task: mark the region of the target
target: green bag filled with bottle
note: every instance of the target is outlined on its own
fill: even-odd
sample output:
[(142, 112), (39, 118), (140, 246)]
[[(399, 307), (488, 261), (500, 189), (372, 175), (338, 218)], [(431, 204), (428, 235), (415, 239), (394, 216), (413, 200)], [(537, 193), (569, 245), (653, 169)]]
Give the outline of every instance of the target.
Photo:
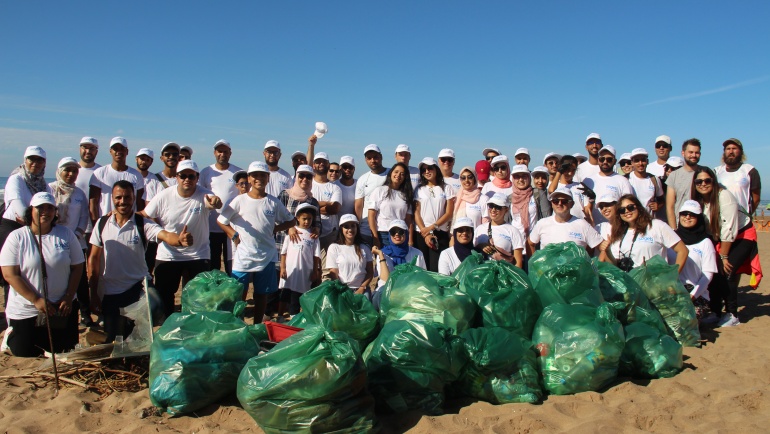
[(554, 303), (581, 304), (598, 307), (604, 300), (599, 289), (599, 281), (598, 274), (585, 249), (571, 242), (551, 244), (533, 254), (529, 262), (529, 278), (544, 307)]
[(345, 333), (332, 331), (319, 326), (315, 326), (293, 335), (280, 343), (268, 352), (249, 360), (237, 380), (237, 397), (245, 410), (267, 434), (294, 432), (353, 433), (370, 432), (376, 429), (373, 398), (367, 389), (367, 372), (361, 357), (358, 342)]
[(376, 337), (379, 327), (379, 314), (365, 295), (352, 292), (349, 287), (338, 280), (329, 280), (305, 293), (300, 298), (301, 313), (307, 321), (307, 326), (314, 325), (321, 325), (330, 330), (343, 331), (358, 341), (363, 348)]
[(620, 373), (637, 378), (663, 378), (672, 377), (682, 370), (683, 364), (683, 350), (682, 345), (666, 333), (644, 322), (640, 321), (624, 326), (624, 330), (626, 342), (620, 361)]
[(194, 313), (173, 313), (155, 333), (150, 353), (149, 395), (153, 404), (173, 415), (189, 413), (219, 400), (235, 392), (238, 376), (248, 360), (260, 352), (259, 344), (260, 334), (259, 327), (248, 325), (231, 313), (222, 311)]
[(387, 411), (402, 412), (415, 409), (420, 409), (431, 415), (443, 414), (444, 390), (445, 386), (458, 379), (466, 361), (462, 339), (453, 335), (452, 330), (434, 322), (394, 320), (385, 324), (377, 338), (369, 345), (364, 354), (369, 377), (369, 387), (377, 402), (380, 409)]
[(233, 312), (237, 317), (242, 317), (242, 313), (247, 304), (242, 301), (244, 288), (242, 284), (222, 271), (215, 270), (200, 273), (186, 284), (182, 291), (181, 297), (182, 313), (193, 313), (217, 311)]
[(468, 362), (459, 380), (453, 385), (453, 389), (463, 394), (495, 404), (514, 403), (534, 403), (540, 401), (543, 395), (537, 364), (537, 354), (530, 340), (522, 337), (516, 333), (499, 327), (486, 327), (467, 330), (461, 335)]
[(599, 285), (603, 298), (615, 308), (621, 323), (626, 325), (642, 320), (658, 329), (665, 331), (666, 327), (662, 316), (655, 310), (639, 284), (627, 273), (612, 264), (605, 262), (600, 262), (595, 259), (594, 263), (597, 267), (599, 275)]
[(484, 327), (501, 327), (514, 332), (527, 338), (531, 337), (534, 325), (542, 310), (540, 299), (532, 287), (526, 274), (519, 268), (507, 262), (491, 260), (479, 265), (467, 272), (460, 285), (462, 291), (468, 294), (479, 308), (481, 312), (481, 322)]
[(676, 340), (684, 346), (690, 346), (699, 347), (701, 338), (698, 326), (698, 320), (690, 295), (679, 280), (678, 265), (669, 265), (661, 256), (654, 256), (644, 264), (633, 269), (628, 273), (637, 282), (647, 296), (654, 307), (659, 311), (666, 323), (673, 333)]
[(545, 389), (551, 394), (562, 395), (588, 391), (598, 391), (612, 383), (617, 377), (620, 359), (625, 343), (625, 338), (622, 326), (617, 319), (614, 309), (609, 303), (603, 303), (598, 308), (585, 305), (553, 304), (545, 308), (535, 327), (532, 340), (540, 355), (539, 360)]

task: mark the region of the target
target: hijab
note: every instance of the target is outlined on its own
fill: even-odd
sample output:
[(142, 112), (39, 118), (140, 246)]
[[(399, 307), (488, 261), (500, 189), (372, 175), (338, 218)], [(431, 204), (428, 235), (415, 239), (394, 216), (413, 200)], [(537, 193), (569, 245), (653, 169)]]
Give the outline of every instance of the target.
[(295, 177), (294, 184), (291, 188), (287, 190), (289, 197), (294, 200), (300, 202), (304, 202), (308, 200), (308, 198), (312, 197), (312, 179), (310, 185), (307, 189), (300, 188), (300, 178), (298, 172)]
[(394, 265), (400, 265), (406, 263), (406, 257), (409, 252), (409, 246), (404, 236), (404, 241), (400, 244), (396, 244), (392, 243), (382, 248), (382, 252), (393, 260)]
[(472, 238), (471, 237), (471, 241), (465, 244), (459, 242), (456, 231), (457, 230), (453, 231), (453, 236), (454, 242), (453, 247), (454, 251), (458, 258), (461, 262), (471, 255), (471, 254), (474, 249)]
[[(457, 191), (453, 216), (453, 220), (465, 216), (466, 214), (464, 203), (474, 204), (478, 202), (480, 197), (480, 190), (477, 185), (473, 187), (471, 191), (467, 190), (461, 185), (461, 190)], [(461, 168), (459, 174), (461, 175), (465, 172), (469, 172), (473, 175), (475, 180), (478, 182), (476, 172), (468, 166)]]
[(76, 186), (73, 184), (67, 184), (62, 178), (62, 171), (68, 166), (58, 167), (56, 174), (56, 182), (52, 185), (53, 194), (56, 200), (57, 206), (58, 223), (63, 224), (67, 223), (68, 219), (68, 208), (71, 200), (71, 196)]
[(533, 193), (533, 189), (531, 185), (523, 190), (514, 187), (511, 197), (511, 209), (513, 214), (520, 214), (522, 225), (526, 234), (529, 230), (529, 203)]
[(504, 179), (500, 179), (494, 174), (495, 172), (491, 175), (492, 182), (495, 187), (502, 188), (508, 188), (512, 187), (512, 181), (510, 175), (510, 165), (507, 163), (505, 163), (508, 168), (509, 175), (508, 178)]
[(31, 193), (33, 195), (39, 192), (46, 191), (47, 186), (44, 177), (44, 169), (37, 175), (33, 174), (27, 170), (25, 162), (24, 161), (21, 165), (12, 171), (11, 176), (18, 173), (24, 181)]
[(693, 245), (698, 243), (709, 237), (706, 228), (705, 220), (703, 214), (699, 214), (696, 225), (691, 228), (685, 228), (680, 225), (675, 231), (685, 245)]

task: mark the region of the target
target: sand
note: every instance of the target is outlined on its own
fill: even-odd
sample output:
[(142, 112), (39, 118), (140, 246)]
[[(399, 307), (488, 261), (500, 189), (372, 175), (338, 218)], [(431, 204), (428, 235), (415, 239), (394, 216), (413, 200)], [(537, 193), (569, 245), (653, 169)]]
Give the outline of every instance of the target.
[[(685, 370), (674, 378), (654, 380), (621, 379), (602, 393), (589, 392), (568, 396), (550, 396), (540, 405), (519, 404), (495, 405), (473, 400), (448, 401), (444, 416), (424, 416), (416, 412), (379, 418), (384, 432), (436, 433), (603, 432), (657, 432), (662, 433), (699, 432), (703, 433), (722, 432), (767, 432), (770, 418), (770, 341), (766, 338), (770, 325), (770, 277), (756, 290), (749, 290), (748, 277), (744, 277), (739, 298), (741, 326), (727, 329), (702, 329), (703, 337), (709, 341), (701, 348), (685, 348)], [(64, 432), (108, 432), (112, 433), (147, 432), (262, 432), (241, 407), (234, 396), (223, 402), (210, 406), (195, 414), (181, 417), (158, 416), (140, 417), (142, 410), (151, 407), (147, 389), (136, 393), (114, 393), (100, 401), (97, 394), (68, 386), (54, 399), (52, 387), (38, 388), (22, 379), (0, 382), (0, 429), (9, 433)], [(0, 354), (0, 376), (27, 373), (39, 364), (39, 360), (24, 360)], [(759, 240), (764, 269), (770, 271), (770, 234), (761, 232)]]

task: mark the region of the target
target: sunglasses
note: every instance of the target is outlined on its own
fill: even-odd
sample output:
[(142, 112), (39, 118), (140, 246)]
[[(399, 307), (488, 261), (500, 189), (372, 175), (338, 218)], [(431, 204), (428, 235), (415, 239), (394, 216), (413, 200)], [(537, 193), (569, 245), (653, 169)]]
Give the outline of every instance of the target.
[(603, 209), (605, 208), (614, 206), (616, 203), (617, 202), (614, 202), (610, 203), (601, 203), (597, 204), (597, 206), (599, 209)]
[(350, 170), (354, 170), (354, 167), (349, 165), (342, 165), (340, 168), (341, 170), (346, 171)]
[(302, 173), (297, 175), (299, 179), (312, 179), (313, 177), (313, 175), (305, 173)]
[(162, 155), (165, 157), (169, 158), (174, 157), (178, 157), (179, 155), (179, 153), (171, 152), (164, 152)]
[(555, 198), (551, 200), (552, 203), (556, 205), (568, 205), (571, 201), (570, 199), (564, 198)]
[(472, 175), (462, 175), (458, 178), (462, 181), (471, 180), (471, 181), (475, 180), (475, 177)]
[(337, 173), (341, 171), (338, 169), (329, 169), (328, 172), (331, 173)]
[(624, 214), (627, 212), (633, 212), (637, 210), (637, 206), (634, 204), (633, 204), (626, 205), (628, 206), (618, 208), (618, 213), (623, 214)]
[(236, 184), (238, 187), (243, 188), (247, 187), (249, 184), (245, 182), (240, 182)]
[(699, 215), (688, 211), (682, 211), (684, 212), (680, 212), (680, 216), (685, 217), (693, 218), (697, 218), (698, 216)]
[(694, 184), (697, 186), (703, 185), (707, 186), (712, 184), (714, 179), (708, 178), (705, 179), (696, 179), (694, 180)]
[(508, 170), (508, 167), (505, 165), (499, 165), (491, 168), (491, 172), (496, 172), (504, 170)]
[(655, 148), (658, 149), (665, 148), (669, 148), (669, 145), (663, 142), (659, 142), (655, 144)]
[(492, 203), (488, 204), (488, 208), (491, 210), (500, 210), (504, 207), (494, 204), (490, 204)]
[(624, 160), (619, 163), (621, 166), (625, 166), (633, 164), (632, 163), (632, 162), (628, 160)]
[(392, 236), (404, 236), (406, 232), (404, 229), (398, 228), (394, 228), (389, 230), (389, 234)]
[(420, 172), (423, 173), (428, 171), (432, 171), (436, 169), (432, 166), (424, 166), (420, 168)]
[(530, 178), (530, 175), (528, 174), (518, 173), (513, 175), (513, 179), (526, 179)]
[(30, 156), (26, 159), (33, 163), (40, 163), (45, 162), (45, 159), (41, 157), (35, 156)]
[(614, 157), (601, 157), (597, 159), (600, 163), (604, 163), (607, 162), (611, 163), (615, 161)]
[(474, 231), (473, 228), (467, 227), (463, 227), (455, 229), (455, 232), (459, 234), (462, 233), (473, 234)]
[(341, 226), (342, 229), (347, 230), (353, 230), (357, 228), (357, 225), (353, 223), (349, 223), (351, 224), (346, 224)]
[(633, 161), (633, 163), (648, 162), (648, 158), (635, 158), (631, 161)]
[(265, 150), (264, 152), (269, 155), (275, 155), (280, 154), (281, 151), (279, 150)]
[(488, 161), (490, 161), (494, 159), (497, 155), (493, 156), (487, 156), (484, 158)]
[(448, 163), (456, 161), (454, 160), (456, 159), (449, 157), (442, 157), (438, 160), (444, 163)]
[(197, 174), (177, 174), (177, 175), (181, 180), (194, 179), (197, 177)]

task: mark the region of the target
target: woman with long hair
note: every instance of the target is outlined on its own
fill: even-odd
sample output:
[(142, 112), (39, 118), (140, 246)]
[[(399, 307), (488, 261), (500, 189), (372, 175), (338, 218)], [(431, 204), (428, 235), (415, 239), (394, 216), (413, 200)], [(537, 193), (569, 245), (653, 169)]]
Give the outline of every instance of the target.
[(478, 178), (475, 170), (469, 166), (461, 168), (459, 173), (459, 177), (461, 188), (456, 194), (452, 219), (452, 228), (459, 218), (467, 217), (473, 221), (475, 227), (489, 220), (484, 216), (486, 209), (486, 204), (488, 197), (482, 194), (478, 184)]
[(455, 193), (454, 188), (446, 184), (437, 164), (433, 158), (427, 157), (419, 163), (420, 179), (415, 194), (415, 211), (414, 215), (416, 228), (419, 233), (415, 233), (414, 244), (422, 253), (427, 263), (427, 270), (437, 273), (440, 253), (450, 245), (450, 224), (454, 210)]
[(474, 245), (476, 249), (482, 252), (490, 259), (507, 261), (520, 268), (524, 267), (523, 254), (525, 241), (518, 230), (504, 220), (509, 213), (510, 204), (506, 195), (497, 192), (487, 203), (490, 221), (475, 228), (474, 235)]
[(717, 183), (716, 175), (709, 167), (698, 166), (694, 172), (691, 198), (701, 205), (706, 223), (707, 230), (716, 243), (716, 248), (720, 258), (717, 262), (720, 272), (713, 278), (709, 289), (711, 296), (711, 307), (713, 315), (704, 318), (703, 323), (717, 323), (719, 327), (739, 325), (737, 291), (740, 280), (738, 269), (752, 258), (757, 252), (756, 232), (752, 223), (751, 218), (745, 210), (741, 208), (733, 194)]
[(359, 294), (369, 294), (369, 285), (373, 277), (372, 252), (363, 242), (359, 229), (359, 223), (357, 217), (352, 214), (346, 214), (340, 217), (339, 225), (340, 229), (336, 242), (329, 246), (326, 265), (330, 270), (329, 277), (333, 280), (337, 279)]
[(667, 224), (660, 220), (652, 218), (636, 196), (632, 194), (627, 194), (620, 197), (616, 214), (613, 221), (609, 247), (600, 254), (600, 260), (613, 263), (624, 271), (629, 271), (633, 268), (640, 266), (647, 260), (657, 255), (667, 259), (667, 248), (673, 249), (676, 255), (675, 260), (681, 274), (688, 255), (687, 248), (676, 233)]
[[(373, 244), (380, 248), (388, 244), (390, 240), (387, 230), (392, 220), (404, 220), (410, 228), (413, 223), (413, 191), (409, 175), (409, 167), (403, 163), (397, 163), (392, 166), (387, 176), (385, 184), (373, 190), (368, 199), (369, 203), (368, 220), (369, 227), (374, 235)], [(411, 246), (412, 242), (407, 231), (407, 240)]]

